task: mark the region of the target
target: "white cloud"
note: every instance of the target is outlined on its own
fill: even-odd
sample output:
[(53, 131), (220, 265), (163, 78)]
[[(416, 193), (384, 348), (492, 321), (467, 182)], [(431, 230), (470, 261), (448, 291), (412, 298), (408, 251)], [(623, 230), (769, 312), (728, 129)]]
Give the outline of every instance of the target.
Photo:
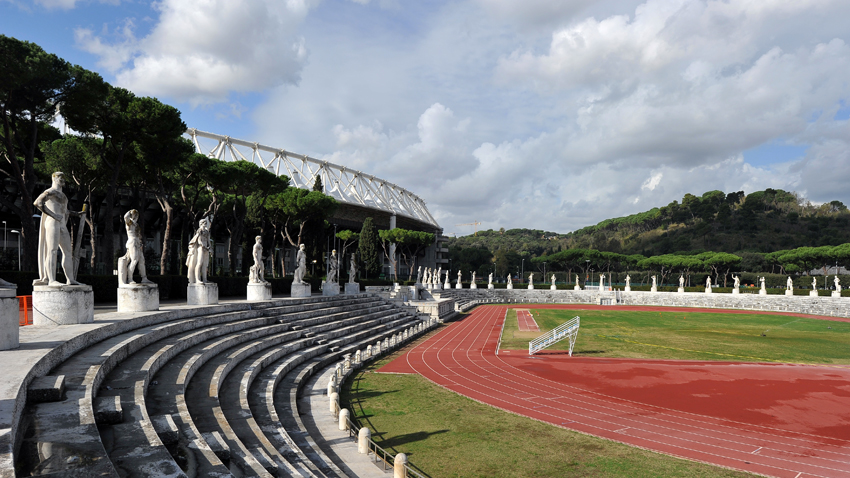
[(305, 43), (298, 33), (299, 26), (312, 5), (310, 0), (262, 0), (247, 2), (232, 0), (209, 0), (203, 3), (185, 0), (165, 0), (154, 5), (160, 12), (159, 21), (148, 35), (136, 40), (129, 31), (124, 33), (122, 40), (109, 44), (89, 30), (77, 30), (77, 42), (81, 48), (100, 57), (102, 65), (115, 73), (118, 83), (140, 94), (165, 95), (197, 104), (225, 101), (231, 92), (253, 92), (284, 84), (296, 84), (307, 55)]

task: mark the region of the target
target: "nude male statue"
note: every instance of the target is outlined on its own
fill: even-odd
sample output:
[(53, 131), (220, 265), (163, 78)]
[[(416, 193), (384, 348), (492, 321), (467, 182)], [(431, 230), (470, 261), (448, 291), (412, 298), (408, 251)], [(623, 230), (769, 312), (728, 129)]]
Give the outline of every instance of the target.
[(139, 224), (139, 210), (132, 209), (124, 215), (125, 228), (127, 233), (126, 252), (119, 262), (119, 280), (123, 280), (123, 284), (135, 284), (133, 277), (134, 272), (137, 267), (143, 284), (150, 284), (154, 283), (147, 278), (146, 273), (145, 261), (143, 251), (143, 236), (141, 228)]
[(335, 249), (331, 251), (331, 255), (328, 260), (328, 271), (326, 281), (328, 283), (338, 283), (338, 269), (339, 267), (338, 260)]
[(188, 271), (188, 282), (202, 284), (208, 283), (207, 278), (211, 245), (210, 240), (210, 230), (212, 222), (212, 216), (207, 216), (200, 220), (198, 229), (190, 241), (186, 264)]
[(255, 238), (255, 243), (252, 249), (252, 254), (254, 262), (250, 269), (250, 275), (249, 282), (251, 283), (266, 284), (269, 282), (264, 279), (264, 266), (263, 255), (262, 236), (258, 235)]
[[(33, 281), (33, 286), (42, 286), (83, 285), (75, 280), (72, 245), (70, 234), (67, 228), (66, 223), (69, 216), (79, 216), (80, 212), (68, 211), (68, 200), (62, 189), (65, 184), (64, 173), (56, 171), (52, 176), (52, 186), (40, 194), (34, 202), (34, 206), (42, 212), (39, 230), (38, 257), (38, 270), (39, 278)], [(56, 272), (59, 249), (63, 253), (62, 266), (66, 279), (66, 285), (56, 281)]]

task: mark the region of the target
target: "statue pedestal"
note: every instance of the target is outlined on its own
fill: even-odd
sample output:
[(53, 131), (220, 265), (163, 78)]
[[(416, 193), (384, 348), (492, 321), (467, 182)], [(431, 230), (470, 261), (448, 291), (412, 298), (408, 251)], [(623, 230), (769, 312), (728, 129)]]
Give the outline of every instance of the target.
[(344, 288), (345, 294), (359, 294), (360, 292), (360, 287), (359, 283), (354, 282), (356, 283), (346, 283)]
[(510, 290), (512, 290), (514, 288), (513, 285), (514, 284), (508, 284), (506, 288)]
[(555, 285), (551, 285), (550, 288), (550, 290), (557, 290), (557, 286)]
[(760, 289), (759, 291), (759, 295), (767, 295), (767, 291), (764, 289)]
[(322, 296), (336, 296), (340, 294), (340, 285), (336, 282), (324, 282), (322, 289)]
[(159, 293), (157, 284), (146, 284), (139, 283), (135, 284), (120, 284), (117, 293), (117, 300), (118, 312), (131, 312), (154, 311), (159, 310)]
[[(580, 284), (579, 286), (578, 284), (574, 286), (574, 290), (579, 291), (581, 290)], [(629, 290), (631, 289), (627, 287), (627, 290)]]
[(631, 288), (630, 286), (626, 286), (624, 289), (624, 292), (631, 292)]
[(211, 305), (218, 304), (218, 287), (216, 283), (189, 283), (187, 289), (187, 305)]
[(809, 292), (810, 297), (818, 297), (818, 292), (815, 290), (813, 290)]
[(683, 293), (685, 292), (684, 287), (679, 287), (677, 291), (679, 293)]
[(19, 301), (16, 296), (16, 288), (2, 288), (0, 291), (0, 350), (6, 350), (18, 348), (20, 344), (19, 341), (19, 314), (20, 310)]
[(738, 288), (734, 288), (732, 291), (732, 293), (733, 295), (741, 293), (740, 292)]
[(91, 286), (86, 285), (54, 286), (33, 286), (33, 324), (37, 326), (50, 326), (89, 323), (93, 322), (93, 294)]
[(488, 290), (491, 290), (495, 288), (494, 284), (488, 284)]
[(477, 284), (473, 282), (473, 283), (470, 284), (470, 289), (477, 289)]
[(711, 294), (712, 292), (712, 288), (710, 287), (706, 287), (705, 289), (705, 293), (707, 294)]
[(311, 287), (309, 283), (293, 283), (291, 286), (291, 290), (290, 295), (292, 298), (307, 297), (311, 297)]
[(832, 291), (831, 296), (831, 297), (836, 298), (840, 298), (841, 296), (841, 292), (839, 291)]
[(455, 288), (458, 289), (462, 289), (462, 284), (461, 282), (457, 282)]
[(656, 286), (652, 286), (650, 292), (655, 293), (659, 292), (658, 291)]
[(533, 284), (529, 284), (527, 287), (528, 290), (532, 290), (534, 289), (534, 285)]
[(250, 283), (250, 281), (247, 285), (247, 301), (264, 301), (272, 299), (272, 288), (271, 284), (267, 283)]
[(793, 290), (786, 290), (785, 293), (786, 296), (793, 296), (794, 294), (793, 295)]

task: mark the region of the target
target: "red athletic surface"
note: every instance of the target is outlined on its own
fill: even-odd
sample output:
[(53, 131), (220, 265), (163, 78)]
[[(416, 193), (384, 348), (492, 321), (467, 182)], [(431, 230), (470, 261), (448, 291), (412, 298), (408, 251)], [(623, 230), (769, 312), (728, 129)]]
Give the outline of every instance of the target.
[[(568, 357), (565, 352), (528, 356), (527, 352), (515, 351), (495, 353), (506, 306), (479, 307), (469, 316), (452, 324), (383, 368), (379, 372), (418, 373), (444, 387), (475, 400), (512, 412), (567, 428), (677, 456), (766, 475), (789, 478), (850, 476), (850, 367), (778, 364), (648, 360)], [(547, 305), (534, 308), (592, 308), (596, 307)]]
[(522, 332), (539, 332), (540, 330), (538, 325), (528, 309), (517, 309), (516, 312), (517, 314), (518, 330)]

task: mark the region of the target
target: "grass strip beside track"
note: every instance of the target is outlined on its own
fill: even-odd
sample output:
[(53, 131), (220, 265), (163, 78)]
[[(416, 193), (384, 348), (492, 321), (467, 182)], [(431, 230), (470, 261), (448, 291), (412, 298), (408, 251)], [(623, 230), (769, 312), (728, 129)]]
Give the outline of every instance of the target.
[[(531, 305), (530, 309), (542, 332), (550, 330), (578, 315), (581, 319), (581, 326), (573, 354), (579, 356), (660, 359), (798, 363), (826, 365), (850, 365), (850, 323), (779, 315), (692, 312), (622, 311), (535, 309)], [(515, 313), (511, 308), (508, 312), (500, 348), (508, 350), (527, 350), (529, 341), (540, 334), (518, 331)], [(552, 346), (549, 350), (566, 350), (568, 345), (565, 341)]]
[(433, 477), (744, 477), (753, 475), (680, 459), (567, 430), (499, 410), (453, 393), (418, 375), (383, 374), (373, 372), (406, 351), (409, 347), (358, 371), (343, 387), (342, 403), (362, 425), (373, 431), (373, 439), (381, 446), (395, 453), (406, 453), (413, 465)]

